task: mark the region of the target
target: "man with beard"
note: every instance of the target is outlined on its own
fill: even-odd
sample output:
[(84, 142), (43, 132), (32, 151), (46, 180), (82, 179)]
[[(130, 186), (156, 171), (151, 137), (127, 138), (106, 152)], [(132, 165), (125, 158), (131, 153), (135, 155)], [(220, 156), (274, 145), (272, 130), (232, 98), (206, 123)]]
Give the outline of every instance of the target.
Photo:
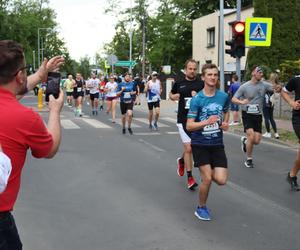
[(27, 150), (30, 148), (32, 155), (37, 158), (52, 158), (58, 150), (61, 138), (60, 115), (61, 108), (63, 107), (63, 91), (61, 91), (57, 100), (51, 94), (49, 97), (49, 117), (47, 127), (45, 126), (41, 117), (31, 109), (27, 108), (17, 101), (17, 97), (21, 97), (28, 91), (33, 89), (37, 83), (46, 79), (49, 71), (56, 71), (65, 60), (60, 56), (56, 56), (48, 61), (46, 58), (36, 73), (30, 76), (27, 76), (25, 59), (22, 46), (13, 41), (3, 39), (0, 43), (0, 112), (1, 116), (0, 129), (0, 143), (4, 153), (10, 158), (12, 165), (12, 170), (5, 191), (0, 194), (0, 248), (12, 250), (22, 249), (22, 244), (11, 212), (16, 201), (20, 186), (21, 172), (25, 162)]
[(186, 168), (188, 181), (187, 182), (188, 188), (192, 190), (198, 185), (194, 179), (192, 175), (192, 154), (190, 133), (186, 129), (187, 116), (189, 109), (190, 102), (193, 96), (195, 96), (199, 91), (203, 89), (204, 85), (203, 81), (196, 78), (197, 70), (197, 62), (192, 59), (188, 59), (185, 64), (185, 78), (179, 81), (175, 82), (169, 95), (170, 99), (174, 101), (178, 101), (177, 125), (179, 132), (183, 145), (183, 156), (177, 159), (177, 172), (179, 176), (183, 176)]

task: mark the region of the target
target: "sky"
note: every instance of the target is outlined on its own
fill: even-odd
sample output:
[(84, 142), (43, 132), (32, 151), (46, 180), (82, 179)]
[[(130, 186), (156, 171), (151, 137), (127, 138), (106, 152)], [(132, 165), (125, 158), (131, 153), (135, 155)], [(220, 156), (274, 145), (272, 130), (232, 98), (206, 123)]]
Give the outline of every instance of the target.
[[(115, 30), (114, 28), (117, 21), (116, 18), (111, 15), (103, 13), (109, 0), (49, 0), (49, 6), (56, 11), (57, 16), (56, 20), (58, 24), (58, 31), (60, 35), (60, 38), (63, 38), (70, 53), (71, 57), (77, 61), (82, 57), (88, 55), (91, 59), (92, 64), (94, 61), (95, 52), (100, 52), (100, 54), (104, 44), (110, 42), (115, 34)], [(121, 0), (121, 9), (131, 7), (131, 0)]]

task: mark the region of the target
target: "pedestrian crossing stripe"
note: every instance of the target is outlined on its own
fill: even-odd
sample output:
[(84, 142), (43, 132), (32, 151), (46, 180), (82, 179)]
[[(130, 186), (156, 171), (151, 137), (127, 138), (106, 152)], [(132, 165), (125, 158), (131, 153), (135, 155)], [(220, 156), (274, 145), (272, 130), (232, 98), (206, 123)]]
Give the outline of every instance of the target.
[(80, 127), (70, 120), (64, 119), (62, 119), (61, 122), (61, 126), (65, 129), (80, 129)]
[(161, 120), (163, 120), (173, 123), (177, 123), (177, 119), (176, 118), (166, 117), (162, 117)]
[(97, 120), (93, 119), (82, 118), (82, 122), (83, 121), (95, 128), (99, 128), (112, 129), (112, 127), (108, 125)]
[[(134, 120), (138, 121), (145, 124), (149, 125), (149, 120), (145, 118), (134, 118)], [(159, 121), (158, 122), (158, 127), (170, 127), (168, 125), (164, 124)]]

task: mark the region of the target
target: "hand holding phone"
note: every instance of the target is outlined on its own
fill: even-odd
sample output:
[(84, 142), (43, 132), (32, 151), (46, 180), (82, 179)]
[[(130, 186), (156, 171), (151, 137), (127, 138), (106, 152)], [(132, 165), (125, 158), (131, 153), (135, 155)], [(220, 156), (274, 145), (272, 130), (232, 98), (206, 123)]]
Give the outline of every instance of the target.
[(46, 94), (45, 98), (46, 102), (49, 102), (49, 95), (52, 95), (57, 99), (59, 95), (60, 90), (60, 86), (61, 74), (58, 72), (49, 72), (48, 74), (47, 81)]

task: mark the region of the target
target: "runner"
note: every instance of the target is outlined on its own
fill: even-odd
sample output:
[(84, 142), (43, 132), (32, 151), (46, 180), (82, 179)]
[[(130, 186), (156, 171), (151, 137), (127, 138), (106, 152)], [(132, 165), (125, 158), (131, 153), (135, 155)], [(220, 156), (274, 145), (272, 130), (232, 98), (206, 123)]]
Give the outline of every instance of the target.
[[(147, 93), (148, 111), (149, 129), (159, 130), (158, 129), (158, 124), (157, 124), (160, 113), (160, 103), (162, 88), (160, 80), (156, 78), (158, 75), (156, 71), (153, 71), (151, 75), (152, 76), (151, 80), (148, 81), (145, 87), (145, 93)], [(154, 122), (152, 125), (153, 117), (153, 108), (155, 108), (155, 111)]]
[[(251, 80), (241, 85), (233, 97), (231, 101), (236, 104), (242, 105), (242, 119), (244, 128), (244, 132), (246, 132), (247, 137), (243, 136), (241, 139), (242, 149), (247, 155), (247, 159), (243, 164), (248, 168), (252, 168), (254, 167), (252, 155), (254, 146), (259, 144), (262, 136), (262, 113), (264, 96), (267, 91), (273, 92), (273, 87), (270, 83), (263, 81), (263, 69), (259, 66), (254, 66), (252, 69), (252, 76)], [(275, 85), (274, 88), (278, 88)]]
[(192, 174), (192, 154), (190, 134), (186, 129), (187, 113), (188, 113), (190, 101), (194, 95), (202, 89), (204, 85), (203, 81), (202, 81), (196, 77), (197, 67), (197, 62), (192, 59), (188, 59), (185, 64), (184, 71), (185, 69), (185, 79), (175, 82), (169, 95), (170, 99), (174, 101), (178, 101), (177, 125), (179, 132), (183, 145), (183, 153), (182, 157), (177, 159), (177, 172), (179, 176), (183, 176), (186, 168), (187, 174), (187, 184), (188, 188), (192, 190), (198, 185), (195, 180)]
[(110, 75), (109, 80), (110, 81), (106, 83), (105, 88), (106, 96), (107, 108), (106, 112), (108, 115), (111, 110), (112, 118), (112, 123), (115, 123), (116, 109), (117, 99), (118, 99), (117, 95), (117, 91), (118, 85), (115, 81), (115, 79), (113, 75)]
[(125, 82), (122, 82), (118, 85), (117, 96), (120, 96), (120, 106), (122, 117), (122, 133), (125, 134), (126, 132), (126, 117), (127, 115), (128, 131), (132, 136), (133, 132), (131, 126), (133, 111), (133, 97), (132, 97), (136, 92), (135, 85), (131, 80), (131, 75), (128, 73), (126, 73), (124, 78)]
[(200, 220), (211, 220), (210, 212), (206, 205), (209, 192), (212, 181), (216, 182), (219, 185), (225, 185), (228, 177), (227, 162), (223, 141), (223, 130), (227, 131), (229, 127), (228, 123), (229, 117), (228, 109), (229, 105), (229, 99), (227, 94), (217, 89), (218, 75), (218, 67), (214, 64), (205, 64), (202, 68), (202, 78), (204, 81), (204, 89), (192, 98), (190, 107), (187, 118), (187, 129), (194, 132), (191, 133), (191, 140), (194, 163), (195, 167), (199, 168), (202, 181), (199, 188), (199, 205), (194, 213)]
[(103, 107), (105, 99), (105, 86), (107, 82), (107, 78), (106, 78), (103, 76), (101, 76), (101, 81), (99, 87), (99, 97), (100, 105), (99, 109), (100, 111), (103, 110)]
[[(300, 142), (300, 74), (292, 78), (283, 89), (281, 93), (282, 96), (285, 101), (293, 108), (292, 117), (292, 122), (294, 131)], [(298, 191), (300, 191), (299, 184), (298, 186), (297, 179), (297, 175), (300, 169), (300, 148), (299, 148), (297, 157), (293, 167), (291, 169), (287, 176), (287, 180), (291, 187), (291, 190)], [(294, 92), (295, 96), (294, 100), (289, 96), (289, 92)]]
[(68, 106), (72, 107), (73, 97), (73, 87), (75, 83), (75, 82), (72, 75), (70, 74), (64, 83), (64, 88), (66, 89), (67, 101)]
[[(238, 125), (240, 124), (239, 111), (239, 107), (238, 105), (231, 102), (230, 105), (230, 110), (232, 114), (232, 122), (228, 125)], [(232, 83), (229, 88), (228, 93), (230, 97), (231, 98), (232, 98), (240, 86), (240, 83), (238, 81), (238, 77), (237, 75), (233, 75), (232, 78)]]
[(84, 82), (80, 73), (77, 73), (76, 76), (75, 80), (75, 84), (73, 86), (73, 97), (75, 101), (75, 116), (82, 116), (82, 102), (84, 94), (83, 88), (84, 84)]
[(89, 89), (90, 96), (90, 100), (92, 112), (92, 115), (98, 115), (98, 106), (99, 92), (99, 88), (100, 80), (97, 78), (95, 73), (93, 73), (92, 72), (91, 77), (87, 84), (87, 88)]

